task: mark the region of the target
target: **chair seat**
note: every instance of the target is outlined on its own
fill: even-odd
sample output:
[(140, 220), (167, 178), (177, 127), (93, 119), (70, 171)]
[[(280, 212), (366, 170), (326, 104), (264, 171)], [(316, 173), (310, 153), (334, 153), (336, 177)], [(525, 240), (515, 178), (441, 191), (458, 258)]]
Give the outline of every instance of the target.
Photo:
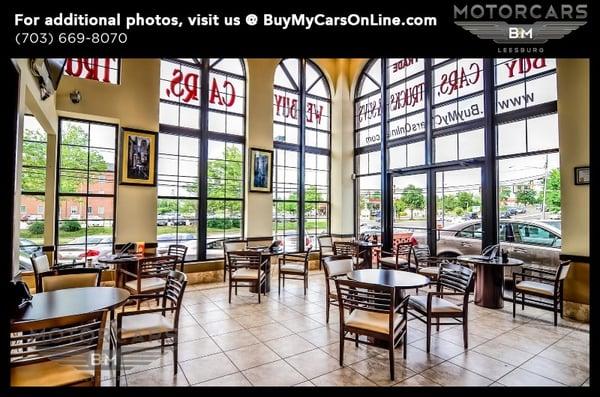
[[(89, 356), (81, 355), (54, 360), (11, 367), (10, 376), (11, 386), (66, 386), (77, 383), (90, 381), (94, 378), (94, 373), (93, 369), (82, 369), (89, 367)], [(81, 367), (79, 368), (69, 364), (66, 362), (81, 362)]]
[(406, 259), (401, 258), (397, 258), (397, 263), (395, 255), (390, 257), (384, 257), (380, 258), (380, 263), (387, 265), (395, 266), (400, 265), (405, 265), (408, 263)]
[[(150, 277), (148, 278), (142, 278), (140, 286), (142, 292), (146, 291), (163, 289), (166, 283), (164, 279), (156, 277)], [(125, 286), (130, 289), (137, 291), (137, 280), (132, 280), (125, 283)]]
[[(462, 313), (462, 307), (444, 299), (434, 296), (432, 299), (432, 313)], [(427, 298), (426, 294), (421, 296), (410, 296), (409, 300), (409, 304), (416, 309), (425, 313), (427, 312)]]
[(425, 275), (429, 277), (435, 277), (439, 276), (439, 267), (437, 266), (433, 266), (429, 267), (426, 267), (418, 269), (418, 273)]
[[(384, 334), (389, 334), (389, 314), (373, 312), (362, 310), (354, 310), (345, 321), (345, 325), (348, 326)], [(394, 316), (394, 329), (405, 320), (400, 316)]]
[[(134, 337), (145, 336), (173, 331), (174, 331), (174, 327), (172, 321), (163, 316), (161, 313), (145, 313), (140, 315), (123, 316), (122, 319), (121, 338), (126, 339)], [(113, 320), (112, 325), (116, 330), (116, 320)]]
[(532, 281), (522, 281), (516, 284), (516, 290), (521, 291), (530, 292), (547, 296), (552, 297), (554, 296), (554, 286), (550, 284)]
[(286, 272), (304, 274), (304, 265), (294, 264), (286, 264), (281, 266), (281, 271)]
[(256, 269), (243, 268), (236, 270), (232, 275), (232, 279), (235, 280), (254, 280), (258, 279), (258, 270)]

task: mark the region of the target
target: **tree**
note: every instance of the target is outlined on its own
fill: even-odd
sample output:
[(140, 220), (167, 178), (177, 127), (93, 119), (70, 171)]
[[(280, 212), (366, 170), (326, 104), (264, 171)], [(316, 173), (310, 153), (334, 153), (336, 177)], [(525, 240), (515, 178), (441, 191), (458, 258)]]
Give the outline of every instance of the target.
[(471, 192), (463, 192), (465, 191), (457, 193), (456, 197), (456, 201), (457, 207), (459, 207), (466, 211), (474, 205), (477, 205), (478, 201), (474, 196), (475, 195)]
[(81, 186), (87, 178), (85, 171), (78, 171), (76, 170), (88, 169), (88, 162), (90, 171), (101, 172), (108, 170), (108, 164), (100, 152), (94, 149), (89, 149), (89, 159), (87, 150), (88, 140), (87, 135), (80, 125), (70, 124), (68, 129), (62, 133), (62, 144), (60, 150), (60, 168), (69, 170), (64, 172), (60, 179), (60, 193), (75, 193), (79, 191)]
[(537, 199), (535, 191), (532, 189), (525, 189), (518, 191), (516, 194), (516, 199), (517, 203), (528, 205), (532, 205), (537, 203)]
[(402, 213), (406, 210), (407, 206), (407, 204), (402, 200), (404, 199), (400, 198), (393, 201), (394, 209), (395, 209), (396, 217), (400, 217)]
[(506, 203), (506, 201), (510, 198), (511, 192), (511, 188), (507, 186), (503, 186), (500, 191), (499, 194), (499, 199), (501, 203)]
[(546, 181), (546, 197), (545, 204), (549, 211), (554, 212), (559, 212), (561, 209), (561, 202), (560, 179), (560, 172), (558, 168), (551, 170)]
[[(316, 186), (311, 186), (305, 189), (305, 212), (312, 212), (317, 208), (318, 202), (323, 200), (322, 194), (318, 191)], [(289, 195), (287, 200), (295, 202), (286, 202), (283, 207), (284, 211), (288, 213), (297, 213), (297, 207), (298, 195), (295, 191)]]
[(416, 209), (423, 209), (425, 205), (425, 201), (422, 188), (418, 188), (410, 183), (403, 191), (402, 194), (402, 199), (406, 204), (407, 208), (410, 209), (411, 213), (410, 220), (414, 219), (413, 216), (413, 211)]
[(45, 182), (46, 178), (45, 174), (46, 160), (46, 144), (36, 143), (46, 141), (46, 134), (42, 131), (38, 130), (24, 129), (24, 139), (28, 141), (37, 141), (35, 142), (23, 142), (23, 165), (34, 167), (44, 167), (39, 169), (31, 168), (23, 168), (22, 177), (22, 190), (30, 192), (45, 192)]

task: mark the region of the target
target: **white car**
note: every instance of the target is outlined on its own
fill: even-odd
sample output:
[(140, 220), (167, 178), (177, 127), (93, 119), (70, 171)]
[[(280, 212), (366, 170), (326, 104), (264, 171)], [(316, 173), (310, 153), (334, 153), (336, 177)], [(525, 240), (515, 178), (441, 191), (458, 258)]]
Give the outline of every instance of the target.
[(83, 236), (70, 241), (66, 244), (60, 245), (57, 251), (57, 261), (60, 263), (68, 263), (74, 261), (80, 262), (84, 261), (88, 258), (92, 258), (93, 262), (97, 262), (98, 257), (105, 255), (112, 254), (113, 248), (113, 242), (112, 235), (93, 235), (88, 237)]

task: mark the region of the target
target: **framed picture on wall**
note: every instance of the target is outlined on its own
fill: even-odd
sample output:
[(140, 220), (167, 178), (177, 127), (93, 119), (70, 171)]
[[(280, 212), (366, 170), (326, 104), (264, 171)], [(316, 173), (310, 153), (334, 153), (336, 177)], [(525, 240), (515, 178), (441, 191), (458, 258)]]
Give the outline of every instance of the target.
[(582, 185), (589, 184), (590, 182), (590, 171), (589, 167), (575, 167), (575, 184), (578, 185)]
[(158, 135), (156, 132), (140, 130), (128, 128), (123, 128), (121, 132), (120, 161), (119, 183), (123, 185), (131, 185), (156, 186), (157, 143)]
[(250, 148), (250, 181), (249, 190), (252, 192), (258, 192), (271, 193), (272, 191), (273, 167), (273, 151), (269, 150), (254, 148)]

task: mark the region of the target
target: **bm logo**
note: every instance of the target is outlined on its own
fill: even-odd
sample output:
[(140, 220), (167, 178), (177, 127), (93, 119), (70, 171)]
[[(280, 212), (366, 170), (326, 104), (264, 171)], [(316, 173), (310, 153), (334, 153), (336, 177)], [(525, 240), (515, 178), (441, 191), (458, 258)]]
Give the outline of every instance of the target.
[(510, 26), (508, 30), (508, 38), (511, 39), (523, 40), (524, 39), (533, 39), (533, 28), (531, 27), (528, 28), (520, 26)]

